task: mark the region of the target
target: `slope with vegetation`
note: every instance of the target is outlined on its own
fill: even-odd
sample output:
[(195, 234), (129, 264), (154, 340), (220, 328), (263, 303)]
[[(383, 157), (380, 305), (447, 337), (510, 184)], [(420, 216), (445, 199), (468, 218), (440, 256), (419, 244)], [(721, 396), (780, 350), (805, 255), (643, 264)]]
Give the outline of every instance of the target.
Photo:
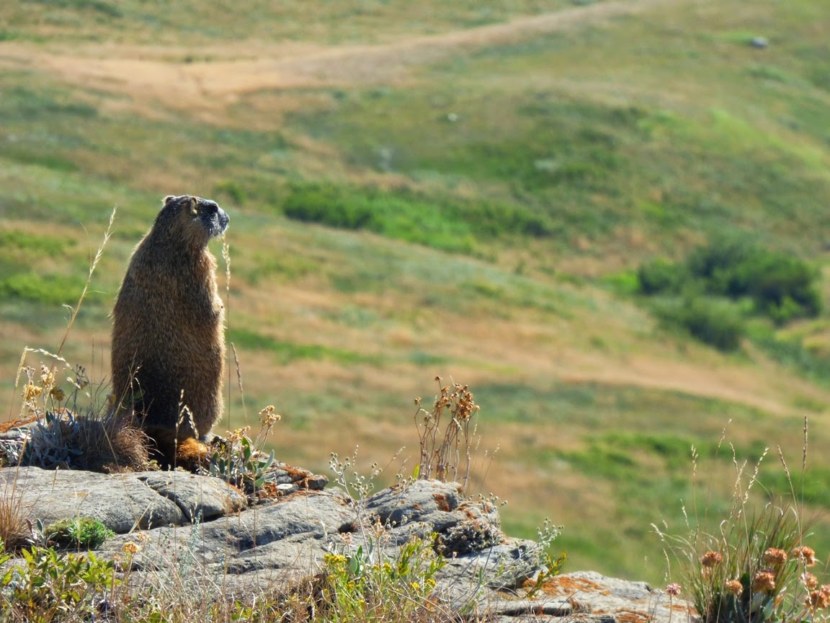
[[(175, 7), (129, 0), (122, 2), (9, 2), (0, 7), (0, 311), (0, 373), (8, 380), (6, 417), (16, 417), (20, 402), (12, 386), (23, 346), (57, 349), (66, 323), (113, 205), (118, 206), (115, 230), (62, 355), (105, 383), (108, 367), (108, 314), (128, 257), (166, 193), (191, 192), (216, 198), (232, 214), (225, 298), (238, 367), (228, 379), (228, 429), (237, 427), (271, 401), (287, 416), (274, 442), (278, 458), (320, 470), (328, 449), (348, 456), (357, 443), (365, 463), (393, 461), (389, 471), (413, 469), (413, 397), (432, 393), (435, 374), (471, 384), (483, 411), (471, 490), (505, 497), (507, 532), (531, 535), (547, 515), (567, 527), (559, 542), (573, 567), (661, 580), (665, 565), (651, 522), (681, 523), (683, 507), (692, 497), (690, 449), (695, 446), (710, 497), (700, 521), (713, 522), (730, 494), (732, 461), (757, 460), (767, 445), (778, 445), (799, 464), (805, 416), (812, 448), (827, 444), (828, 364), (830, 360), (825, 203), (830, 195), (830, 57), (822, 25), (828, 10), (813, 1), (645, 0), (420, 3), (416, 9), (401, 2), (341, 2), (312, 13), (301, 3), (250, 3), (247, 11), (229, 11), (220, 3), (177, 3)], [(732, 300), (698, 284), (653, 298), (639, 292), (640, 276), (659, 261), (676, 273), (726, 231), (806, 278), (809, 298), (775, 306), (773, 316), (754, 313), (752, 297)], [(830, 461), (814, 451), (804, 478), (794, 466), (796, 494), (826, 528)], [(724, 352), (699, 341), (679, 310), (735, 320), (742, 328)], [(768, 458), (759, 492), (787, 493), (785, 471)], [(817, 529), (817, 549), (828, 549), (827, 531)], [(754, 36), (766, 37), (768, 48), (750, 46)]]

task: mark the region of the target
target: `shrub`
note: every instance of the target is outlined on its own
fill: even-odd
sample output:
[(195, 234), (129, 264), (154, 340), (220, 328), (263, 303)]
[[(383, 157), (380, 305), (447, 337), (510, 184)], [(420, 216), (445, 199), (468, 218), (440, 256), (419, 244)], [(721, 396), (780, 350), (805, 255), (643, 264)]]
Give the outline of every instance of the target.
[(106, 596), (118, 582), (114, 575), (114, 563), (97, 559), (92, 552), (82, 555), (67, 554), (63, 555), (50, 548), (33, 547), (22, 551), (23, 564), (11, 566), (0, 579), (2, 611), (11, 621), (36, 621), (40, 622), (78, 620), (94, 620), (100, 612), (101, 605), (106, 603)]
[(821, 311), (821, 299), (817, 288), (818, 272), (804, 261), (786, 254), (750, 245), (740, 240), (721, 239), (695, 251), (687, 261), (687, 267), (692, 276), (704, 281), (706, 290), (711, 293), (731, 298), (752, 297), (758, 310), (778, 323), (786, 322), (796, 317), (815, 316)]
[(323, 577), (319, 591), (320, 598), (319, 609), (323, 619), (331, 622), (352, 621), (378, 621), (401, 622), (442, 620), (440, 603), (432, 597), (436, 584), (435, 576), (445, 564), (444, 558), (435, 553), (433, 545), (429, 540), (414, 538), (400, 548), (399, 553), (393, 558), (385, 556), (380, 548), (359, 546), (353, 554), (329, 554), (325, 557)]
[(735, 307), (727, 302), (715, 300), (703, 297), (688, 297), (676, 304), (664, 307), (658, 312), (666, 322), (679, 327), (697, 339), (722, 351), (731, 351), (737, 349), (745, 333), (745, 325)]
[(687, 273), (683, 266), (665, 259), (657, 259), (639, 267), (637, 274), (638, 289), (642, 294), (649, 295), (680, 292), (687, 279)]

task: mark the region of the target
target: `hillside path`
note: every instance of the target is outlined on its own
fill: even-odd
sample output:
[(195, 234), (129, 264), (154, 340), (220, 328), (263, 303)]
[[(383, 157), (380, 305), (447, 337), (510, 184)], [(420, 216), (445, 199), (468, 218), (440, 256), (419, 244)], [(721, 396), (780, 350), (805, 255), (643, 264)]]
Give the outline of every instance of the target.
[[(327, 46), (310, 43), (286, 43), (272, 44), (260, 41), (245, 41), (195, 49), (129, 45), (111, 43), (72, 45), (53, 43), (36, 44), (13, 41), (0, 42), (0, 68), (36, 70), (51, 73), (67, 83), (129, 96), (138, 100), (162, 100), (177, 108), (204, 106), (234, 99), (239, 95), (264, 90), (391, 83), (402, 81), (412, 68), (436, 62), (460, 53), (497, 45), (505, 45), (534, 37), (601, 23), (619, 17), (637, 15), (678, 0), (609, 0), (603, 2), (517, 19), (507, 22), (431, 35), (420, 35), (382, 44)], [(188, 63), (188, 56), (195, 52), (201, 60)]]

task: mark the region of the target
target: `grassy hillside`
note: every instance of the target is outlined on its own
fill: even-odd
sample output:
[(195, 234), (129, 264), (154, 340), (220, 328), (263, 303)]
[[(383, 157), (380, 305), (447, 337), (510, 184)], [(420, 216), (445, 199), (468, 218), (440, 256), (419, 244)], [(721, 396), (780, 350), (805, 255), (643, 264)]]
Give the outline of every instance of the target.
[[(13, 382), (23, 346), (56, 349), (113, 207), (118, 206), (115, 229), (63, 354), (103, 383), (108, 375), (109, 311), (131, 250), (151, 222), (163, 194), (191, 192), (215, 198), (230, 212), (230, 283), (224, 278), (229, 330), (241, 366), (228, 379), (228, 428), (252, 422), (261, 406), (274, 402), (285, 417), (273, 442), (280, 459), (324, 471), (329, 451), (350, 455), (357, 444), (362, 465), (389, 463), (385, 476), (411, 471), (417, 451), (412, 398), (433, 396), (435, 375), (470, 384), (482, 409), (473, 493), (493, 493), (510, 502), (503, 511), (508, 531), (531, 536), (546, 516), (567, 527), (559, 542), (569, 555), (569, 566), (662, 581), (665, 560), (649, 525), (665, 520), (680, 530), (684, 505), (713, 526), (733, 487), (735, 462), (757, 460), (770, 445), (761, 480), (769, 494), (788, 490), (774, 447), (780, 444), (794, 472), (800, 471), (804, 417), (810, 421), (809, 471), (802, 495), (818, 522), (816, 548), (827, 552), (830, 462), (827, 457), (830, 339), (828, 313), (780, 326), (754, 315), (738, 351), (722, 353), (659, 321), (651, 301), (636, 294), (636, 269), (654, 258), (682, 261), (695, 249), (727, 231), (765, 249), (803, 259), (818, 270), (825, 308), (830, 290), (826, 207), (830, 194), (830, 54), (823, 26), (830, 13), (815, 1), (672, 0), (460, 2), (247, 3), (244, 12), (217, 2), (147, 3), (68, 0), (58, 3), (12, 1), (0, 7), (0, 363), (6, 418), (20, 409)], [(693, 488), (691, 446), (700, 457)], [(749, 45), (753, 36), (769, 40), (766, 49)]]

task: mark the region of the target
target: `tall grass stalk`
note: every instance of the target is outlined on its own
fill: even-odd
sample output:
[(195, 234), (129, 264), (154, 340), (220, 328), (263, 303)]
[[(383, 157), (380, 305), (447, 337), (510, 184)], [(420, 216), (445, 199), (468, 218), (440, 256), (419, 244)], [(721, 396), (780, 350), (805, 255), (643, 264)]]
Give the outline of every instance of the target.
[(72, 314), (66, 328), (56, 354), (60, 355), (79, 312), (83, 301), (85, 298), (95, 270), (112, 233), (112, 229), (117, 211), (117, 207), (113, 207), (103, 239), (91, 263), (85, 283), (76, 305), (72, 310)]

